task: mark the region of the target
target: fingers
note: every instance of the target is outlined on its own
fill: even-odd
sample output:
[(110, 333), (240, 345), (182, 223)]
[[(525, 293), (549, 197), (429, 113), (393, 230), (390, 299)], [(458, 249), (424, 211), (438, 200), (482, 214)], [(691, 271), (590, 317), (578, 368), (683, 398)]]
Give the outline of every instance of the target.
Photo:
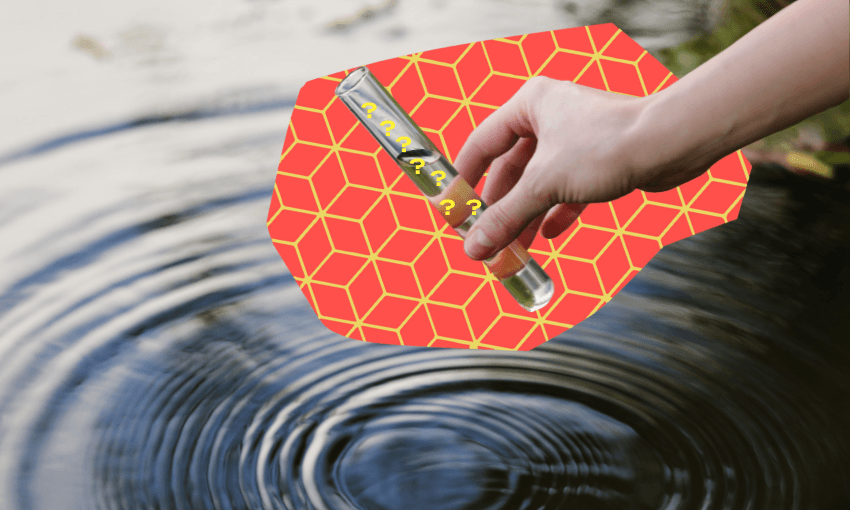
[(510, 151), (496, 159), (492, 164), (489, 169), (481, 196), (483, 201), (487, 204), (494, 204), (503, 197), (514, 187), (521, 177), (526, 166), (533, 156), (537, 143), (536, 138), (520, 138)]
[[(513, 188), (501, 199), (487, 209), (472, 227), (464, 245), (467, 255), (474, 260), (480, 260), (489, 258), (512, 242), (539, 216), (546, 212), (553, 204), (546, 198), (534, 190), (537, 184), (533, 182), (527, 170)], [(534, 168), (536, 156), (528, 163), (527, 168)]]
[(551, 239), (556, 238), (570, 227), (580, 215), (582, 211), (586, 208), (587, 204), (562, 204), (557, 205), (550, 210), (543, 221), (539, 231), (544, 238)]
[(541, 224), (543, 222), (545, 214), (541, 214), (531, 222), (531, 223), (520, 235), (517, 240), (527, 251), (533, 243), (536, 237)]
[(530, 80), (507, 102), (488, 117), (472, 132), (454, 161), (454, 166), (470, 185), (475, 188), (483, 174), (494, 160), (509, 151), (516, 143), (518, 139), (523, 137), (528, 138), (534, 136), (525, 98), (529, 93), (522, 90), (532, 88), (532, 83), (538, 83)]

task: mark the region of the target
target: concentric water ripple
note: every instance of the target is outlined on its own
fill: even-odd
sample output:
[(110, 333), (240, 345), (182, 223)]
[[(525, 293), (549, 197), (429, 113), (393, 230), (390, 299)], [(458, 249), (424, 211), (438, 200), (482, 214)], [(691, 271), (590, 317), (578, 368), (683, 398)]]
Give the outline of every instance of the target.
[[(847, 193), (830, 185), (781, 176), (759, 182), (757, 169), (739, 221), (668, 247), (617, 298), (587, 322), (530, 353), (484, 352), (380, 346), (340, 338), (321, 325), (272, 248), (263, 225), (271, 181), (264, 161), (277, 144), (270, 137), (244, 141), (256, 163), (233, 179), (225, 161), (173, 158), (167, 165), (139, 168), (165, 180), (169, 173), (222, 166), (188, 185), (127, 193), (128, 200), (83, 204), (55, 218), (54, 228), (4, 256), (19, 269), (0, 295), (0, 509), (299, 509), (327, 510), (700, 509), (838, 509), (850, 504), (850, 379), (845, 325), (850, 223)], [(215, 141), (180, 140), (180, 145), (214, 145)]]

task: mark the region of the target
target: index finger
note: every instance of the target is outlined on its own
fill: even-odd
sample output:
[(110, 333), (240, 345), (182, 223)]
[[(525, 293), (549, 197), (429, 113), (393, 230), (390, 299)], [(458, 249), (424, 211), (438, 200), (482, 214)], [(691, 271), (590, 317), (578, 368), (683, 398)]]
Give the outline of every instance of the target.
[(475, 188), (486, 170), (494, 160), (510, 150), (520, 138), (534, 136), (534, 131), (529, 115), (529, 110), (527, 100), (528, 90), (535, 81), (530, 80), (502, 106), (483, 121), (470, 135), (455, 159), (454, 166), (471, 187)]

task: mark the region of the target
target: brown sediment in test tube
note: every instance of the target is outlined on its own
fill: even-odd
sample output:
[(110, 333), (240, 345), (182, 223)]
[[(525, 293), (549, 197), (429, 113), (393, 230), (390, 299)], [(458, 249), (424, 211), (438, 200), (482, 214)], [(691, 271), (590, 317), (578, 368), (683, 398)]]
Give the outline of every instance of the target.
[(500, 280), (507, 278), (516, 274), (526, 266), (531, 257), (530, 255), (518, 241), (514, 241), (490, 260), (484, 263), (492, 273)]
[[(429, 201), (440, 211), (447, 222), (461, 237), (465, 237), (465, 232), (456, 229), (468, 219), (473, 211), (473, 206), (466, 203), (472, 200), (481, 200), (477, 194), (462, 177), (455, 177), (445, 191), (434, 197), (429, 197)], [(527, 265), (531, 255), (515, 240), (507, 247), (495, 255), (492, 259), (484, 261), (489, 270), (500, 280), (513, 276)], [(451, 200), (455, 203), (448, 211), (449, 215), (445, 214), (447, 204), (439, 204), (445, 200)]]
[[(458, 176), (451, 180), (445, 190), (435, 197), (428, 197), (429, 200), (436, 209), (441, 212), (442, 216), (451, 227), (455, 228), (462, 224), (473, 212), (473, 206), (466, 203), (472, 200), (482, 201), (473, 188), (472, 189), (464, 178)], [(454, 202), (454, 205), (448, 207), (448, 215), (446, 214), (447, 204), (440, 204), (445, 200), (450, 200)]]

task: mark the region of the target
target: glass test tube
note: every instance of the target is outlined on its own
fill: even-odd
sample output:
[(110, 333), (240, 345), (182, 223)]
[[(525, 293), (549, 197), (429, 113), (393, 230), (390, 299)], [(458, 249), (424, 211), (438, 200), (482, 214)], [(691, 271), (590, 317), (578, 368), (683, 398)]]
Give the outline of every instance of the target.
[[(360, 67), (340, 82), (335, 93), (394, 160), (436, 209), (440, 211), (450, 226), (464, 239), (480, 213), (487, 209), (479, 196), (383, 86), (366, 67)], [(543, 270), (517, 240), (485, 262), (494, 275), (525, 310), (534, 311), (548, 304), (554, 292), (554, 285), (548, 274)]]

